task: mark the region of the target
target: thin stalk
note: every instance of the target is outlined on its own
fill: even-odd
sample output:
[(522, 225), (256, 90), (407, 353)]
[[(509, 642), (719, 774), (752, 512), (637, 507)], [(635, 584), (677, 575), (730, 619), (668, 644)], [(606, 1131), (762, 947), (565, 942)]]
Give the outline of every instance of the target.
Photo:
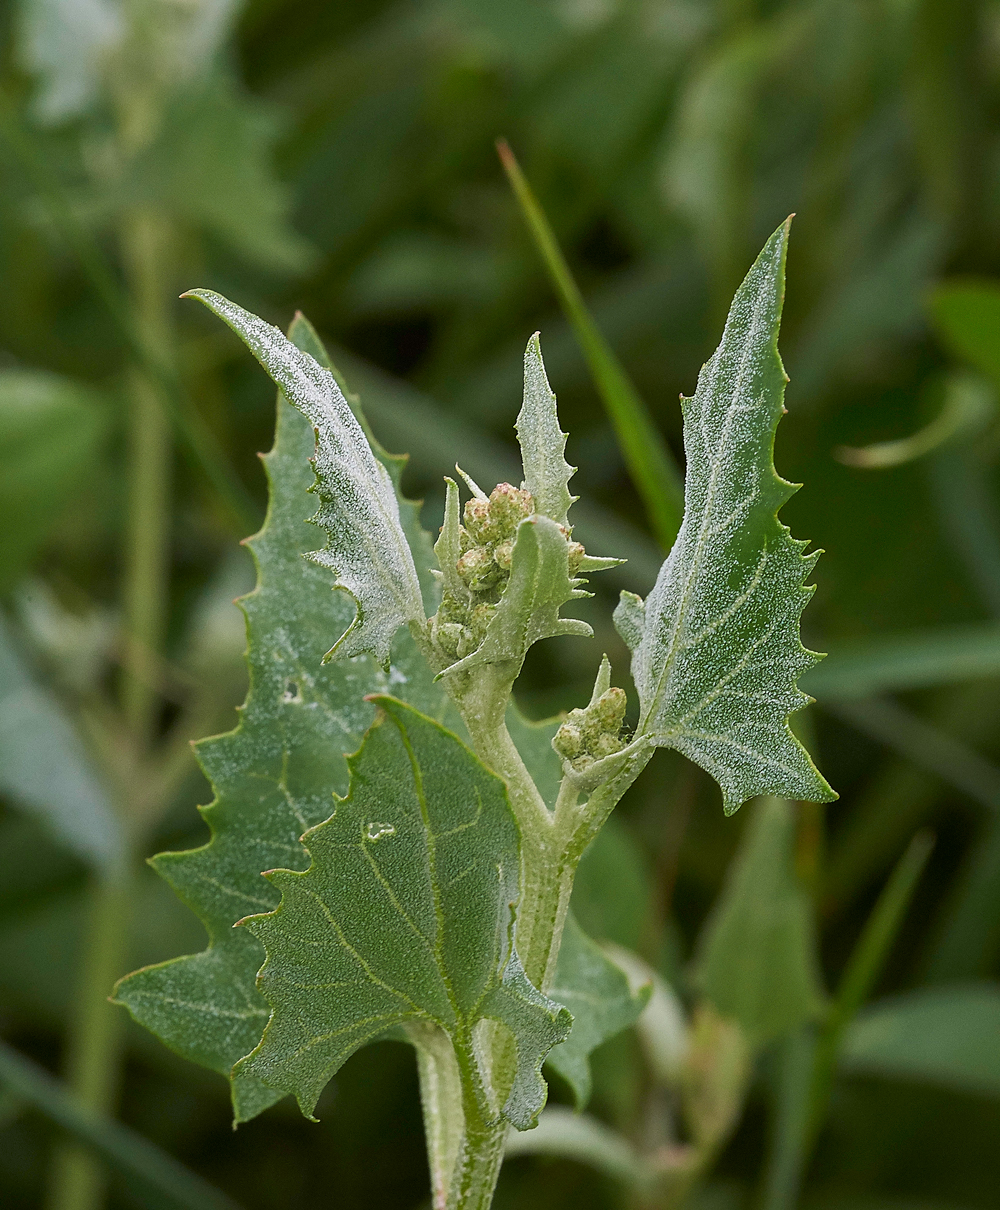
[[(122, 705), (138, 750), (146, 751), (152, 738), (156, 723), (155, 659), (162, 647), (168, 586), (170, 495), (172, 448), (170, 429), (158, 385), (142, 367), (132, 369), (129, 441), (129, 489), (124, 598), (125, 627), (129, 642), (129, 655), (122, 687)], [(169, 228), (155, 212), (143, 208), (128, 215), (123, 232), (123, 253), (145, 340), (152, 347), (164, 351), (168, 346), (169, 319), (166, 267), (170, 241)]]
[(795, 1210), (807, 1157), (810, 1080), (816, 1054), (816, 1031), (813, 1025), (805, 1024), (785, 1038), (780, 1048), (778, 1083), (770, 1151), (761, 1201), (761, 1210)]
[(630, 476), (644, 503), (653, 531), (664, 550), (670, 550), (679, 529), (683, 512), (683, 479), (671, 452), (626, 371), (594, 323), (548, 221), (507, 142), (501, 139), (497, 143), (498, 153), (524, 217), (566, 315), (574, 331), (604, 405), (614, 427)]
[[(158, 381), (140, 363), (130, 373), (128, 521), (125, 538), (123, 606), (128, 655), (121, 680), (121, 705), (129, 735), (130, 769), (123, 780), (121, 804), (127, 830), (134, 838), (149, 807), (144, 798), (145, 766), (157, 729), (156, 663), (162, 646), (168, 590), (171, 451), (170, 427)], [(124, 972), (131, 911), (132, 870), (127, 864), (95, 889), (94, 921), (83, 960), (79, 995), (68, 1057), (67, 1081), (85, 1109), (112, 1114), (121, 1079), (121, 1015), (107, 1003), (109, 989)], [(169, 228), (155, 212), (139, 208), (128, 215), (122, 228), (122, 253), (142, 343), (166, 358), (169, 347)], [(103, 1200), (103, 1173), (93, 1157), (74, 1146), (57, 1152), (49, 1210), (98, 1210)]]
[[(82, 1110), (91, 1115), (112, 1115), (119, 1091), (124, 1016), (108, 1002), (109, 990), (127, 969), (128, 927), (132, 909), (131, 860), (94, 883), (90, 896), (90, 909), (83, 959), (70, 1031), (65, 1078)], [(77, 1143), (63, 1144), (55, 1153), (48, 1202), (49, 1210), (95, 1210), (103, 1200), (104, 1170), (91, 1151)]]
[(934, 845), (934, 835), (923, 829), (915, 835), (899, 860), (868, 919), (842, 976), (832, 1007), (823, 1027), (817, 1044), (810, 1091), (809, 1126), (805, 1142), (808, 1154), (813, 1146), (825, 1113), (834, 1076), (837, 1058), (845, 1031), (873, 990), (901, 926)]

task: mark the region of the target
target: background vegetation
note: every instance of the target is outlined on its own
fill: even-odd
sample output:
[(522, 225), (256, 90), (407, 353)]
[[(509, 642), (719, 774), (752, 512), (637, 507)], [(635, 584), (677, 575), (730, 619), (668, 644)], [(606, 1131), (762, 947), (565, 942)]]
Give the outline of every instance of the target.
[[(236, 545), (262, 519), (266, 487), (255, 453), (270, 447), (274, 389), (229, 333), (177, 293), (208, 285), (285, 327), (300, 307), (320, 331), (386, 447), (412, 454), (404, 482), (439, 525), (442, 477), (456, 457), (484, 485), (510, 476), (523, 344), (537, 327), (569, 440), (587, 548), (630, 557), (585, 611), (599, 642), (561, 638), (532, 653), (521, 703), (536, 718), (585, 701), (602, 648), (623, 678), (625, 650), (606, 622), (618, 588), (647, 593), (661, 555), (596, 390), (494, 152), (496, 136), (509, 139), (553, 226), (593, 314), (680, 460), (679, 404), (717, 341), (728, 300), (766, 235), (795, 210), (782, 351), (791, 381), (777, 448), (778, 470), (806, 486), (782, 513), (794, 534), (825, 548), (805, 624), (808, 645), (832, 652), (805, 723), (840, 802), (799, 815), (798, 870), (817, 906), (826, 985), (835, 986), (881, 886), (916, 830), (930, 824), (938, 840), (876, 993), (922, 997), (938, 1014), (894, 1067), (843, 1066), (805, 1183), (804, 1206), (853, 1210), (995, 1207), (1000, 1168), (1000, 767), (1000, 529), (996, 505), (1000, 368), (1000, 214), (1000, 5), (991, 0), (348, 0), (335, 4), (265, 0), (30, 0), (3, 7), (0, 100), (0, 890), (0, 1034), (49, 1068), (64, 1067), (94, 994), (78, 987), (92, 913), (130, 922), (99, 988), (126, 970), (203, 946), (199, 924), (150, 871), (111, 876), (138, 857), (204, 840), (194, 805), (210, 798), (186, 740), (231, 726), (244, 691), (242, 618), (228, 602), (253, 584), (249, 556)], [(324, 1094), (316, 1127), (285, 1102), (232, 1135), (225, 1085), (122, 1022), (123, 1076), (97, 1091), (126, 1121), (251, 1209), (420, 1205), (426, 1174), (412, 1052), (389, 1042), (359, 1052)], [(637, 951), (685, 995), (694, 945), (751, 812), (725, 820), (714, 782), (672, 754), (659, 753), (583, 866), (575, 905), (590, 933)], [(780, 1149), (784, 1049), (780, 1041), (761, 1059), (745, 1115), (696, 1205), (719, 1210), (755, 1205), (765, 1156)], [(504, 1168), (497, 1207), (613, 1207), (621, 1194), (611, 1180), (569, 1161), (524, 1156)], [(42, 1205), (53, 1189), (51, 1131), (13, 1098), (1, 1104), (0, 1189), (10, 1210)], [(647, 1074), (633, 1033), (598, 1053), (592, 1113), (633, 1136), (642, 1133)], [(967, 1016), (973, 982), (983, 1014)], [(115, 1185), (111, 1205), (135, 1204)]]

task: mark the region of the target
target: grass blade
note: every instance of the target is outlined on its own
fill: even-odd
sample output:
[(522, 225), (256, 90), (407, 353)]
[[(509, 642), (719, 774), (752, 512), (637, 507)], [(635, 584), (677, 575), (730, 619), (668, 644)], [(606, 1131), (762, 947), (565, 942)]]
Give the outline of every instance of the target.
[(799, 1192), (827, 1106), (844, 1033), (873, 990), (902, 923), (935, 841), (927, 830), (915, 834), (881, 894), (852, 953), (823, 1026), (818, 1032), (807, 1023), (784, 1039), (780, 1053), (773, 1135), (761, 1202), (762, 1210), (794, 1210), (798, 1202)]
[(143, 1204), (175, 1207), (179, 1210), (241, 1210), (238, 1204), (176, 1161), (163, 1150), (128, 1128), (110, 1119), (84, 1111), (54, 1077), (7, 1044), (0, 1042), (0, 1085), (5, 1085), (18, 1100), (31, 1106), (51, 1122), (67, 1131), (93, 1150), (126, 1179), (131, 1190), (144, 1195)]
[(679, 469), (666, 443), (621, 364), (594, 323), (548, 221), (506, 140), (498, 140), (497, 151), (534, 241), (586, 359), (599, 394), (613, 424), (634, 485), (642, 498), (655, 534), (665, 550), (669, 550), (679, 530), (683, 507), (683, 486)]
[(900, 929), (935, 842), (933, 832), (922, 830), (915, 835), (899, 860), (868, 919), (847, 964), (817, 1043), (812, 1072), (809, 1113), (810, 1119), (808, 1142), (810, 1146), (820, 1126), (826, 1107), (844, 1032), (872, 992)]

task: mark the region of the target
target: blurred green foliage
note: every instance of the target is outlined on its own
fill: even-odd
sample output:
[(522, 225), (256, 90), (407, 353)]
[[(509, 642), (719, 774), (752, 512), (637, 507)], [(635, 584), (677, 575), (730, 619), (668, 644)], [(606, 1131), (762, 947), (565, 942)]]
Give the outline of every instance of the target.
[[(173, 435), (168, 607), (154, 664), (161, 809), (145, 818), (140, 855), (205, 839), (193, 805), (208, 799), (185, 740), (230, 726), (243, 691), (241, 618), (228, 602), (252, 582), (232, 504), (263, 516), (265, 483), (254, 454), (270, 446), (274, 392), (229, 335), (176, 293), (193, 285), (214, 288), (284, 327), (301, 307), (328, 342), (384, 446), (413, 454), (403, 482), (439, 524), (442, 478), (456, 458), (483, 483), (508, 477), (524, 340), (538, 327), (578, 476), (581, 541), (630, 557), (599, 591), (648, 591), (660, 557), (600, 400), (495, 156), (494, 138), (507, 137), (553, 226), (593, 316), (679, 457), (679, 396), (716, 344), (728, 299), (767, 234), (794, 210), (782, 352), (791, 380), (776, 456), (779, 472), (806, 485), (781, 514), (793, 531), (825, 549), (805, 623), (808, 645), (833, 654), (816, 672), (815, 748), (840, 803), (796, 816), (794, 912), (807, 894), (818, 907), (825, 985), (835, 986), (879, 889), (917, 827), (930, 822), (939, 839), (870, 1010), (851, 1034), (801, 1202), (817, 1210), (988, 1210), (1000, 1184), (1000, 1105), (996, 1077), (1000, 917), (1000, 699), (995, 622), (1000, 615), (996, 394), (1000, 389), (1000, 3), (989, 0), (348, 0), (335, 4), (210, 0), (20, 0), (0, 12), (0, 589), (4, 594), (0, 759), (25, 693), (57, 732), (75, 718), (92, 748), (96, 702), (131, 657), (121, 634), (120, 584), (128, 510), (126, 402), (137, 367), (159, 386)], [(283, 1103), (232, 1135), (224, 1084), (129, 1028), (120, 1116), (253, 1210), (311, 1205), (417, 1207), (427, 1191), (412, 1053), (388, 1042), (356, 1055), (322, 1098), (316, 1128)], [(5, 759), (0, 820), (0, 1033), (55, 1068), (71, 1020), (88, 882), (104, 800), (75, 762), (48, 761), (44, 794)], [(714, 784), (672, 754), (659, 754), (584, 862), (575, 903), (588, 932), (636, 951), (688, 998), (696, 943), (747, 820), (724, 820)], [(722, 1210), (752, 1205), (782, 1105), (788, 1050), (762, 1054), (743, 1121), (694, 1207)], [(536, 718), (586, 701), (600, 649), (625, 662), (606, 598), (583, 608), (602, 645), (555, 639), (529, 658), (521, 706)], [(497, 1207), (616, 1207), (621, 1189), (572, 1161), (523, 1156), (504, 1169)], [(639, 1142), (650, 1097), (640, 1041), (629, 1031), (596, 1055), (593, 1113)], [(197, 923), (149, 871), (138, 876), (127, 969), (202, 946)], [(3, 1104), (0, 1191), (12, 1210), (43, 1204), (51, 1139), (39, 1119)], [(917, 456), (877, 470), (834, 455), (908, 437), (934, 421), (971, 376), (984, 404)], [(153, 215), (158, 236), (151, 321), (135, 219)]]

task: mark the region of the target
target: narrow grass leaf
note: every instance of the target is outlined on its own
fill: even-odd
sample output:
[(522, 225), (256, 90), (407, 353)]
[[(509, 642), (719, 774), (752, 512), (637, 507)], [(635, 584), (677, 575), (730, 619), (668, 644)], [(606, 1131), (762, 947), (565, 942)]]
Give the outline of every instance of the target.
[(681, 518), (683, 499), (680, 473), (668, 447), (628, 375), (594, 323), (546, 217), (507, 143), (501, 139), (497, 145), (499, 156), (534, 241), (583, 352), (599, 394), (613, 424), (632, 479), (646, 507), (652, 528), (664, 549), (669, 549), (677, 534)]

